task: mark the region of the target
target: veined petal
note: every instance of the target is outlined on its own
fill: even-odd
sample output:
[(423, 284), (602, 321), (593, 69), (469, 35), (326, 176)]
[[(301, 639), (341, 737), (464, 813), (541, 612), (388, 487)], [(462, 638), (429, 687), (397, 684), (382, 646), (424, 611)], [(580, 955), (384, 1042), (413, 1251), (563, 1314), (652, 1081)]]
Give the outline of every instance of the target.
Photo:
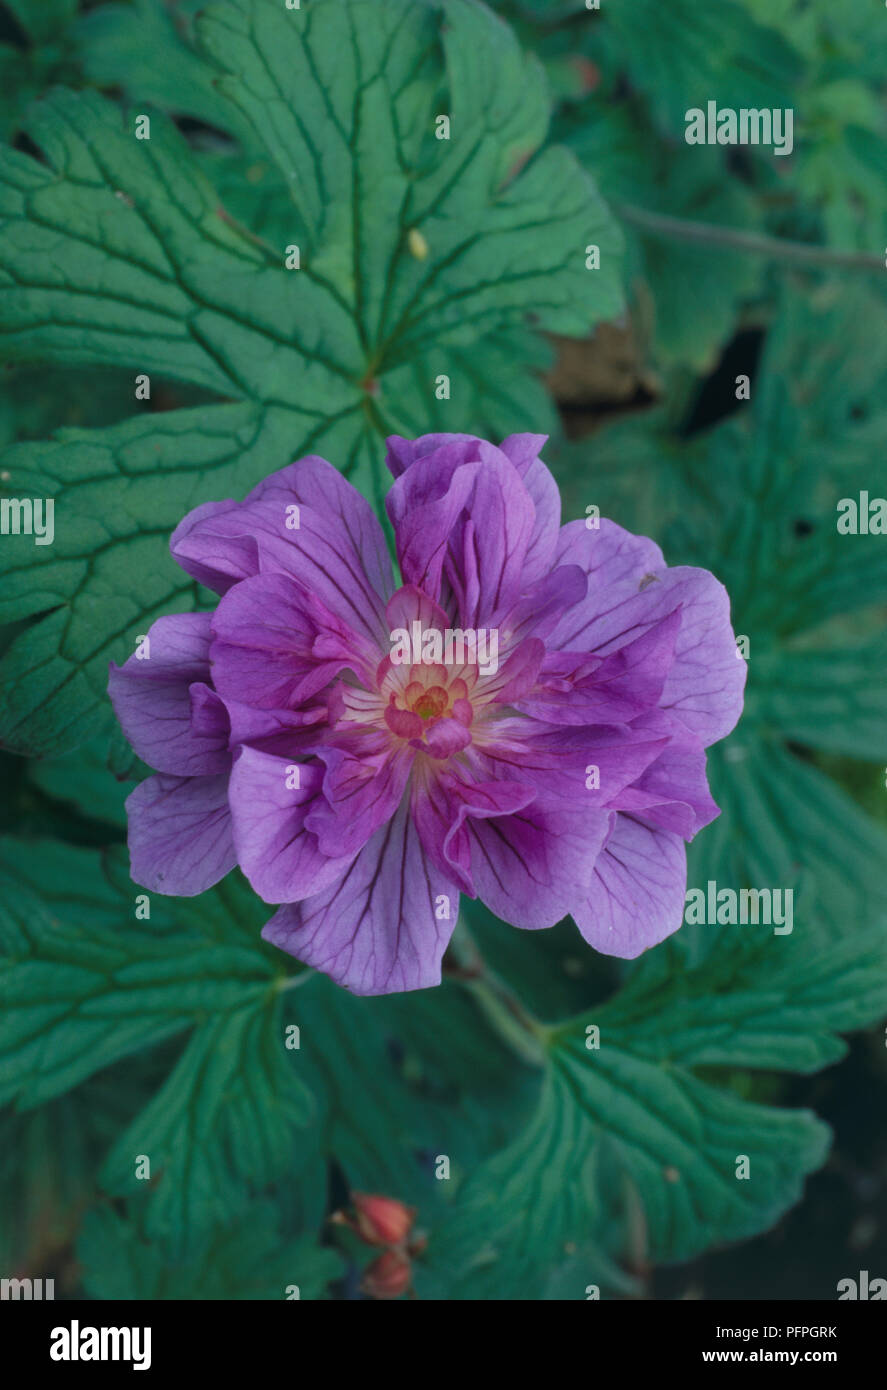
[(747, 667), (738, 654), (730, 621), (729, 597), (721, 584), (707, 571), (688, 567), (666, 568), (657, 547), (602, 520), (600, 531), (586, 531), (582, 523), (571, 523), (562, 529), (559, 553), (560, 562), (582, 563), (583, 555), (589, 572), (589, 594), (566, 613), (548, 640), (549, 648), (588, 651), (604, 656), (625, 647), (678, 609), (682, 619), (675, 639), (674, 658), (668, 672), (660, 701), (662, 707), (673, 711), (705, 747), (730, 733), (740, 715)]
[(110, 664), (108, 691), (118, 719), (134, 751), (145, 763), (161, 772), (187, 776), (209, 775), (223, 771), (230, 766), (227, 716), (221, 701), (209, 688), (210, 614), (191, 613), (161, 617), (154, 623), (139, 650), (148, 653), (142, 657), (133, 654), (122, 667)]
[(677, 833), (685, 840), (691, 840), (699, 830), (713, 821), (721, 813), (710, 794), (706, 774), (706, 753), (699, 740), (685, 729), (676, 716), (662, 710), (655, 710), (639, 719), (633, 727), (636, 731), (645, 730), (650, 734), (668, 734), (666, 746), (633, 783), (619, 791), (608, 803), (610, 808), (632, 813), (644, 823)]
[(399, 564), (405, 581), (422, 589), (434, 600), (440, 597), (442, 570), (451, 536), (457, 519), (472, 495), (480, 467), (476, 458), (465, 457), (473, 451), (460, 444), (446, 446), (416, 461), (393, 485), (386, 498), (386, 508), (395, 532)]
[(318, 748), (318, 758), (325, 766), (321, 795), (316, 798), (306, 820), (306, 828), (316, 835), (320, 850), (330, 856), (355, 854), (391, 817), (401, 801), (415, 753), (407, 745), (392, 751), (389, 747), (378, 753), (362, 751), (361, 744), (366, 740), (357, 740), (354, 753), (335, 747)]
[(591, 890), (572, 905), (572, 915), (584, 939), (597, 951), (631, 960), (679, 929), (683, 921), (686, 889), (686, 858), (683, 840), (678, 834), (645, 825), (629, 815), (617, 814), (613, 830), (595, 865)]
[(368, 502), (331, 464), (317, 456), (307, 456), (265, 479), (240, 503), (231, 500), (206, 504), (190, 512), (175, 530), (171, 542), (172, 555), (187, 572), (218, 593), (226, 593), (233, 583), (258, 573), (283, 572), (306, 585), (334, 614), (375, 644), (381, 640), (384, 605), (394, 586), (384, 534)]
[[(503, 440), (498, 449), (514, 467), (533, 503), (534, 520), (523, 566), (523, 584), (528, 585), (542, 578), (551, 567), (559, 532), (561, 511), (559, 494), (556, 482), (539, 455), (547, 440), (547, 435), (515, 434)], [(481, 457), (479, 450), (482, 444), (488, 449), (495, 447), (475, 436), (439, 433), (426, 435), (412, 441), (393, 435), (387, 439), (388, 452), (386, 462), (393, 476), (398, 479), (419, 462), (434, 453), (441, 461), (443, 449), (457, 450), (459, 463), (468, 463)]]
[(677, 607), (620, 647), (603, 656), (593, 656), (573, 651), (556, 651), (546, 656), (537, 686), (518, 706), (536, 718), (564, 724), (624, 723), (658, 707), (673, 662), (681, 623), (681, 610)]
[(128, 839), (133, 880), (151, 891), (174, 896), (196, 896), (211, 887), (235, 867), (236, 860), (227, 795), (228, 775), (185, 777), (157, 774), (146, 779), (127, 797)]
[(479, 446), (480, 468), (477, 473), (471, 497), (451, 530), (444, 570), (458, 607), (461, 626), (480, 627), (496, 626), (513, 608), (521, 595), (526, 557), (533, 532), (535, 509), (530, 495), (513, 465), (494, 447), (482, 441)]
[(267, 903), (294, 902), (318, 892), (336, 880), (351, 861), (352, 855), (328, 856), (320, 850), (316, 836), (306, 828), (306, 818), (322, 788), (322, 768), (316, 763), (291, 764), (286, 758), (245, 746), (239, 751), (231, 774), (229, 794), (237, 859), (256, 893)]
[(559, 490), (552, 474), (539, 456), (548, 439), (546, 435), (514, 434), (503, 440), (500, 448), (517, 470), (533, 502), (535, 513), (533, 528), (524, 564), (523, 581), (525, 585), (533, 583), (544, 577), (553, 566), (561, 522), (561, 506)]
[(213, 681), (220, 694), (261, 709), (288, 709), (316, 696), (340, 672), (349, 667), (371, 682), (379, 653), (325, 608), (323, 602), (284, 574), (263, 574), (237, 584), (222, 598), (212, 620), (214, 638), (210, 651)]
[(513, 718), (496, 722), (494, 733), (476, 752), (471, 764), (479, 780), (503, 779), (527, 783), (538, 797), (560, 800), (582, 814), (587, 808), (610, 808), (614, 799), (628, 787), (634, 785), (668, 748), (670, 737), (664, 730), (654, 731), (624, 725), (559, 728), (536, 724), (533, 720)]
[(537, 929), (553, 926), (568, 913), (573, 903), (589, 882), (610, 825), (610, 812), (592, 809), (578, 817), (574, 809), (542, 805), (537, 801), (510, 815), (482, 820), (471, 818), (465, 822), (470, 844), (472, 875), (478, 896), (491, 911), (518, 928)]
[(424, 988), (441, 983), (441, 961), (458, 916), (458, 889), (427, 861), (405, 800), (393, 818), (372, 837), (334, 884), (312, 898), (282, 907), (263, 930), (263, 937), (358, 995), (372, 995)]

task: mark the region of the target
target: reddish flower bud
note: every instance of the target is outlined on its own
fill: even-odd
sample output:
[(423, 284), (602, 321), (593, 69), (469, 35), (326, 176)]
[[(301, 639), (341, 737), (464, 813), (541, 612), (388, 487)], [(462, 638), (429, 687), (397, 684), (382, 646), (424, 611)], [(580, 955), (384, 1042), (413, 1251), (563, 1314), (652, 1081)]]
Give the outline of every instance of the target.
[(411, 1280), (411, 1266), (409, 1258), (398, 1250), (389, 1249), (376, 1258), (364, 1273), (360, 1289), (372, 1298), (380, 1300), (393, 1300), (399, 1298), (409, 1287)]
[(415, 1221), (416, 1209), (408, 1207), (393, 1198), (375, 1194), (353, 1193), (352, 1200), (356, 1215), (356, 1231), (366, 1243), (373, 1245), (398, 1245), (405, 1239)]

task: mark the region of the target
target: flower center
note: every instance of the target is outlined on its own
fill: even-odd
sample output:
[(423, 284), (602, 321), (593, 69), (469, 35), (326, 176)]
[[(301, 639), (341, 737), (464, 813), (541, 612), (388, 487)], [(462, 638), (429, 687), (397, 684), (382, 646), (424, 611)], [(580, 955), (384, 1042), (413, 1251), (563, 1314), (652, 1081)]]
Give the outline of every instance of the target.
[(443, 686), (437, 685), (427, 688), (419, 682), (411, 682), (404, 692), (404, 707), (418, 715), (424, 720), (437, 718), (447, 711), (450, 701), (449, 693)]
[[(434, 730), (438, 730), (433, 743), (438, 746), (443, 724), (452, 730), (447, 740), (462, 745), (470, 740), (466, 731), (472, 722), (473, 714), (467, 682), (460, 676), (452, 676), (445, 666), (419, 664), (404, 668), (394, 668), (388, 673), (382, 691), (388, 696), (385, 712), (385, 722), (391, 732), (417, 746), (427, 747), (424, 740)], [(463, 731), (457, 735), (454, 723)]]

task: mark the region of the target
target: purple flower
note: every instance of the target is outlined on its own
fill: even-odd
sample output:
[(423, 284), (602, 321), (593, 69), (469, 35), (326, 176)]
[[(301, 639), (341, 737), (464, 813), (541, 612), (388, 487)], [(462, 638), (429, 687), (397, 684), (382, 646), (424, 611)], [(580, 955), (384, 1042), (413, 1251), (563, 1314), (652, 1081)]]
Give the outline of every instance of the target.
[(604, 953), (632, 958), (679, 928), (687, 884), (684, 843), (719, 813), (707, 789), (704, 748), (729, 733), (740, 714), (746, 667), (736, 652), (726, 591), (706, 570), (666, 567), (658, 546), (607, 521), (560, 524), (559, 490), (539, 455), (544, 436), (512, 435), (500, 447), (463, 435), (429, 435), (414, 441), (389, 439), (388, 463), (395, 479), (387, 500), (403, 584), (397, 588), (382, 528), (364, 498), (323, 458), (306, 457), (267, 479), (242, 502), (205, 503), (187, 515), (172, 536), (171, 553), (186, 572), (222, 596), (215, 611), (157, 619), (142, 649), (110, 674), (110, 697), (137, 754), (158, 771), (127, 799), (133, 879), (152, 891), (198, 895), (238, 864), (261, 899), (279, 906), (262, 935), (360, 995), (436, 985), (463, 892), (519, 928), (546, 928), (570, 913), (587, 942)]

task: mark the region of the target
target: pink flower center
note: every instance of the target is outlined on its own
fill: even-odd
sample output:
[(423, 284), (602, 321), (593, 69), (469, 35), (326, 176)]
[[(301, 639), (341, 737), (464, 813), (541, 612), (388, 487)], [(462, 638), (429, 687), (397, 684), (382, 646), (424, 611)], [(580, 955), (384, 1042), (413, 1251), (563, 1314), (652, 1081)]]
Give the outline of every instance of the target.
[[(382, 694), (388, 698), (384, 712), (385, 722), (390, 731), (399, 737), (426, 748), (425, 737), (442, 721), (455, 721), (460, 730), (449, 738), (447, 742), (462, 746), (470, 740), (466, 731), (474, 719), (467, 681), (461, 676), (452, 675), (444, 666), (419, 664), (408, 667), (390, 667), (382, 683)], [(432, 742), (438, 747), (439, 733)]]

